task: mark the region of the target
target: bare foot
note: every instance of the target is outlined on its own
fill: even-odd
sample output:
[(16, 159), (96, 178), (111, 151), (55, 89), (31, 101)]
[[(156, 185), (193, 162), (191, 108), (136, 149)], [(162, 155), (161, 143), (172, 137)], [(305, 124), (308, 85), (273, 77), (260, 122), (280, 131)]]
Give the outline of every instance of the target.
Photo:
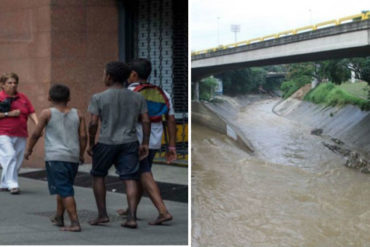
[(120, 225), (123, 227), (135, 229), (133, 228), (137, 228), (137, 225), (136, 220), (128, 220)]
[(127, 216), (128, 214), (128, 209), (119, 209), (116, 211), (118, 215), (123, 216)]
[(107, 223), (110, 221), (108, 217), (101, 217), (103, 218), (97, 218), (89, 221), (87, 222), (91, 225), (97, 225)]
[(52, 216), (51, 215), (50, 220), (53, 224), (54, 225), (59, 227), (63, 227), (64, 225), (64, 220), (62, 216), (60, 216), (54, 215), (56, 216)]
[(163, 214), (159, 214), (159, 215), (156, 220), (155, 220), (151, 222), (148, 223), (151, 225), (159, 225), (163, 223), (164, 222), (166, 222), (172, 220), (172, 218), (173, 218), (171, 214), (167, 212), (168, 213)]
[(76, 232), (80, 232), (81, 230), (81, 228), (79, 224), (75, 225), (71, 225), (66, 227), (62, 227), (61, 226), (60, 231), (65, 231)]

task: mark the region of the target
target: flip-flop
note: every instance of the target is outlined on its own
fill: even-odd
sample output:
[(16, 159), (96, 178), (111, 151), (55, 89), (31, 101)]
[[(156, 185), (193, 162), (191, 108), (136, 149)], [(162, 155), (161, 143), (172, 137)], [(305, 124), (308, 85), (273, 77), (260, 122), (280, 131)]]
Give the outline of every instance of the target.
[(12, 188), (11, 190), (10, 188), (10, 193), (14, 195), (16, 194), (20, 194), (20, 192), (19, 188)]
[(155, 220), (148, 223), (150, 225), (160, 225), (165, 222), (170, 221), (173, 219), (172, 215), (168, 214), (167, 217), (163, 215), (159, 215)]
[(58, 230), (62, 231), (75, 232), (81, 232), (81, 227), (80, 227), (77, 229), (71, 229), (74, 227), (70, 226), (66, 226), (68, 227), (62, 227)]
[(123, 222), (125, 223), (121, 223), (121, 227), (124, 227), (134, 229), (138, 227), (136, 223), (134, 224), (128, 224), (128, 222)]
[(93, 226), (104, 225), (110, 222), (110, 219), (109, 218), (105, 218), (103, 219), (97, 219), (89, 220), (88, 223)]

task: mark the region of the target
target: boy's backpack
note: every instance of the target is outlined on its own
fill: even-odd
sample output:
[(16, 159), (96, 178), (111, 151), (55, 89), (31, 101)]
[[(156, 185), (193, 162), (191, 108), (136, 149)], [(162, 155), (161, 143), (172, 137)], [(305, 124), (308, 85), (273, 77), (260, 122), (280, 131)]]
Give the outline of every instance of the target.
[(169, 111), (170, 108), (169, 99), (161, 88), (155, 85), (148, 83), (141, 83), (141, 84), (135, 87), (134, 92), (139, 92), (145, 99), (147, 103), (148, 112), (151, 122), (161, 122), (163, 119), (163, 115), (167, 115)]

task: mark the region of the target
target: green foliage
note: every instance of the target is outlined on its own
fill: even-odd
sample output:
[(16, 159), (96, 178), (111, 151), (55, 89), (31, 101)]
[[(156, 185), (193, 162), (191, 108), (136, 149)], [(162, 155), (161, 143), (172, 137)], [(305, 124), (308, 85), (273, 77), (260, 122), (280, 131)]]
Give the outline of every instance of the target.
[(310, 101), (317, 104), (324, 103), (326, 103), (326, 98), (330, 91), (334, 89), (335, 87), (336, 86), (332, 83), (322, 83), (315, 88), (305, 95), (304, 100)]
[(323, 62), (323, 71), (327, 78), (331, 81), (336, 84), (341, 84), (341, 83), (350, 79), (351, 75), (350, 69), (347, 66), (347, 61), (343, 59), (339, 60), (330, 60)]
[(366, 57), (368, 58), (364, 59), (363, 66), (361, 70), (360, 75), (361, 79), (365, 81), (370, 85), (370, 57)]
[(348, 104), (350, 104), (355, 105), (359, 107), (363, 110), (369, 110), (370, 108), (370, 102), (366, 100), (352, 96), (340, 88), (336, 87), (327, 95), (327, 99), (326, 100), (328, 105), (334, 106), (339, 105), (337, 106), (342, 106)]
[(309, 83), (311, 78), (309, 76), (301, 75), (303, 76), (298, 76), (288, 81), (283, 82), (281, 85), (280, 89), (282, 90), (283, 94), (283, 98), (286, 99), (303, 86)]
[(263, 69), (266, 73), (265, 74), (265, 79), (262, 83), (262, 80), (259, 84), (263, 86), (263, 89), (267, 91), (267, 92), (271, 92), (275, 90), (280, 89), (282, 83), (285, 79), (285, 77), (268, 77), (267, 74), (271, 72), (276, 73), (282, 73), (282, 74), (286, 73), (286, 65), (275, 65), (271, 66), (267, 66), (263, 67)]
[(349, 68), (355, 73), (355, 77), (359, 79), (361, 78), (361, 74), (362, 68), (366, 67), (365, 66), (365, 62), (366, 60), (365, 58), (361, 58), (355, 57), (357, 58), (352, 58), (344, 59), (349, 63), (347, 63)]
[(333, 106), (342, 106), (348, 104), (355, 105), (359, 107), (363, 110), (370, 110), (370, 102), (352, 95), (347, 92), (342, 88), (334, 84), (329, 82), (330, 83), (323, 83), (319, 85), (319, 86), (312, 90), (306, 95), (304, 99), (312, 102), (318, 104), (323, 104)]
[(276, 88), (279, 88), (282, 80), (281, 78), (266, 78), (267, 72), (285, 72), (286, 70), (285, 65), (275, 65), (272, 66), (248, 68), (230, 71), (224, 72), (217, 75), (217, 78), (221, 79), (223, 83), (223, 90), (224, 94), (233, 96), (259, 92), (258, 91), (259, 86), (262, 85), (265, 90), (270, 91)]
[(315, 65), (312, 63), (298, 63), (296, 64), (292, 64), (288, 66), (288, 71), (287, 80), (282, 83), (280, 88), (283, 93), (283, 98), (286, 99), (299, 89), (306, 84), (311, 83), (312, 78), (315, 70)]
[(283, 82), (285, 78), (277, 78), (271, 77), (273, 78), (266, 78), (266, 81), (264, 85), (263, 83), (263, 88), (267, 91), (273, 91), (281, 88), (282, 82)]
[(370, 85), (370, 57), (361, 58), (363, 57), (359, 58), (354, 58), (346, 59), (351, 68), (355, 73), (357, 78), (361, 79), (365, 81)]
[(316, 62), (312, 62), (292, 64), (288, 66), (288, 72), (287, 81), (283, 82), (281, 88), (283, 92), (283, 98), (287, 98), (304, 85), (309, 83), (315, 78), (320, 82), (324, 79), (328, 79), (334, 83), (339, 84), (349, 79), (351, 75), (350, 69), (348, 67), (349, 60), (344, 59), (338, 60), (331, 60)]
[(230, 95), (232, 96), (245, 94), (250, 93), (254, 91), (258, 88), (259, 84), (264, 82), (265, 78), (265, 74), (266, 72), (261, 69), (257, 70), (252, 69), (248, 68), (247, 69), (243, 69), (225, 72), (217, 76), (223, 81), (223, 90), (224, 94)]
[(214, 90), (214, 89), (217, 85), (218, 84), (216, 78), (210, 77), (209, 77), (200, 81), (199, 86), (199, 96), (200, 100), (204, 100), (208, 101), (212, 98)]
[(370, 88), (370, 87), (366, 82), (362, 81), (357, 81), (359, 82), (353, 83), (349, 82), (343, 83), (338, 87), (342, 88), (345, 91), (352, 95), (360, 98), (367, 99), (368, 95), (368, 91)]
[(292, 81), (286, 81), (281, 84), (281, 88), (280, 88), (283, 92), (283, 98), (285, 99), (292, 95), (295, 91), (299, 89), (300, 88), (296, 85), (296, 81), (290, 80)]
[(315, 71), (315, 64), (311, 62), (307, 63), (298, 63), (289, 65), (287, 79), (290, 80), (299, 78), (303, 76), (307, 76), (311, 77), (314, 75)]
[[(265, 69), (261, 68), (251, 68), (250, 79), (254, 81), (256, 86), (262, 85), (266, 83), (266, 77), (267, 71)], [(254, 90), (256, 89), (258, 88), (254, 88)]]

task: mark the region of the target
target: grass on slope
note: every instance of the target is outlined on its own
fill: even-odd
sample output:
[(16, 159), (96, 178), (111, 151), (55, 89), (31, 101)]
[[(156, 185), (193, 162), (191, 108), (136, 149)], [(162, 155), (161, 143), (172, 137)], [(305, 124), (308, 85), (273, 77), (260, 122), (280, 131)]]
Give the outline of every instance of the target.
[(317, 104), (324, 104), (330, 106), (342, 106), (348, 104), (356, 105), (363, 110), (370, 110), (370, 101), (364, 99), (353, 95), (340, 86), (336, 85), (332, 83), (328, 82), (329, 83), (322, 83), (314, 89), (309, 92), (304, 98), (305, 100), (310, 101)]
[(345, 91), (354, 96), (356, 96), (363, 99), (367, 99), (368, 95), (368, 90), (370, 90), (370, 88), (368, 84), (364, 81), (358, 81), (360, 82), (352, 83), (348, 82), (340, 84), (339, 87), (341, 88)]

